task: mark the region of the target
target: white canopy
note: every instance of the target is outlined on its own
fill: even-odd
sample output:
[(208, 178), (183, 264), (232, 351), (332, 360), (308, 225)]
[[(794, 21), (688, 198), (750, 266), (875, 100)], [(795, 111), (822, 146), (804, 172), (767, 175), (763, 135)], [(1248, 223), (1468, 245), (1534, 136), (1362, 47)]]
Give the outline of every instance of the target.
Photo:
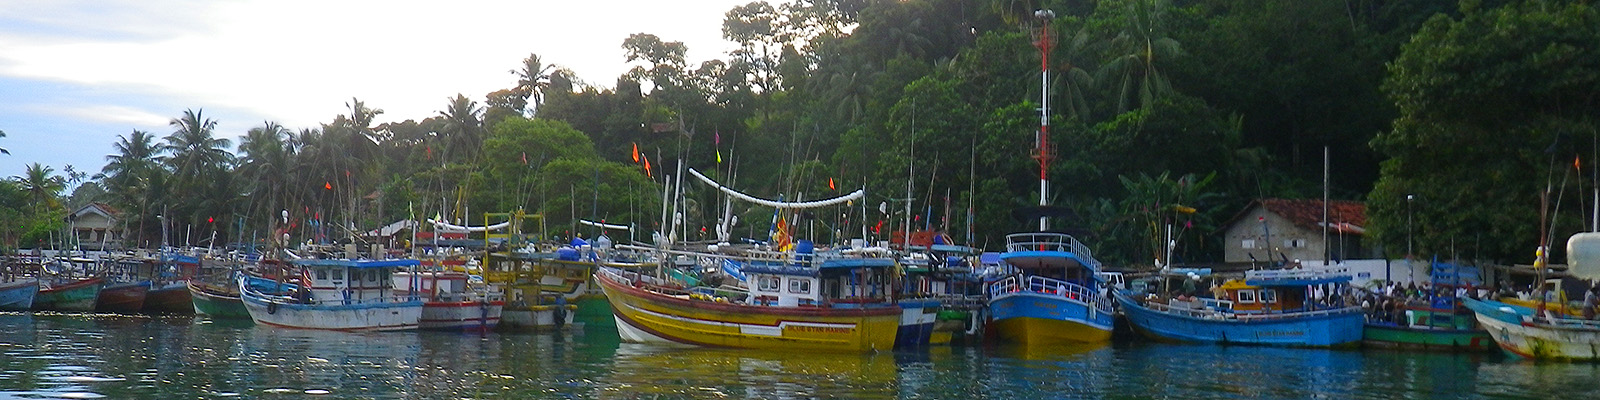
[(816, 208), (840, 204), (864, 197), (865, 191), (860, 189), (843, 196), (828, 199), (800, 202), (785, 202), (754, 197), (724, 186), (706, 177), (691, 167), (688, 172), (706, 183), (733, 197), (749, 202), (769, 207), (791, 209)]
[(579, 223), (584, 225), (600, 227), (600, 228), (618, 230), (631, 230), (631, 226), (611, 224), (607, 224), (599, 222), (590, 221), (585, 219), (580, 219)]
[(500, 230), (509, 227), (511, 223), (509, 221), (487, 226), (483, 226), (475, 227), (450, 224), (446, 222), (428, 219), (429, 223), (433, 224), (436, 229), (458, 232), (480, 232)]

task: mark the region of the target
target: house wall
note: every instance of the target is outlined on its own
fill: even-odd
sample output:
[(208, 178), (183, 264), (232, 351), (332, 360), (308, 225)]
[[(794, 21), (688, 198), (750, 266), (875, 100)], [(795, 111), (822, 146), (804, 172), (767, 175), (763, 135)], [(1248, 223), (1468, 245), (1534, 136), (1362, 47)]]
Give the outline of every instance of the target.
[[(1335, 232), (1329, 232), (1329, 244), (1324, 243), (1322, 230), (1309, 230), (1298, 227), (1289, 220), (1256, 205), (1224, 231), (1224, 262), (1237, 263), (1249, 263), (1253, 254), (1257, 262), (1281, 261), (1285, 257), (1290, 260), (1321, 260), (1331, 254), (1333, 259), (1355, 259), (1372, 258), (1377, 256), (1361, 245), (1361, 235), (1339, 235)], [(1267, 231), (1263, 232), (1263, 223), (1258, 220), (1264, 216)], [(1270, 234), (1270, 258), (1269, 253), (1267, 234)], [(1331, 245), (1331, 253), (1323, 252)], [(1247, 244), (1254, 246), (1246, 248)]]

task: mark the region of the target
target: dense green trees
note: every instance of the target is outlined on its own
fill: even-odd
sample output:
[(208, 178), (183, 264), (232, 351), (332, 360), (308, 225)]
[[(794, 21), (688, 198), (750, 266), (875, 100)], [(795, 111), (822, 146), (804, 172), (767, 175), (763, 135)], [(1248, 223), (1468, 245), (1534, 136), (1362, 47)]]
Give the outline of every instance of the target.
[[(1372, 244), (1396, 248), (1407, 209), (1415, 214), (1420, 248), (1433, 254), (1471, 247), (1469, 255), (1504, 260), (1523, 257), (1536, 241), (1541, 183), (1575, 192), (1594, 183), (1558, 173), (1576, 156), (1593, 157), (1600, 62), (1596, 10), (1589, 2), (1554, 0), (1453, 1), (1155, 0), (800, 0), (781, 4), (756, 1), (726, 11), (722, 36), (738, 47), (724, 58), (691, 64), (685, 43), (641, 31), (620, 42), (619, 60), (635, 67), (608, 87), (596, 86), (537, 54), (508, 62), (516, 85), (475, 98), (457, 93), (429, 117), (374, 125), (381, 111), (352, 98), (349, 112), (315, 128), (294, 132), (269, 121), (244, 133), (236, 152), (200, 111), (185, 111), (164, 139), (139, 131), (123, 136), (98, 179), (108, 201), (129, 212), (146, 245), (159, 233), (159, 213), (171, 223), (200, 226), (210, 217), (228, 221), (203, 227), (236, 237), (283, 227), (298, 241), (313, 238), (308, 219), (361, 230), (416, 214), (479, 222), (483, 212), (541, 212), (557, 235), (568, 232), (581, 217), (659, 229), (662, 184), (680, 162), (761, 197), (818, 198), (864, 186), (870, 197), (852, 208), (801, 217), (817, 231), (858, 232), (864, 226), (899, 230), (909, 180), (916, 222), (993, 249), (1007, 232), (1034, 229), (1034, 221), (1013, 211), (1038, 202), (1039, 165), (1033, 155), (1041, 90), (1048, 87), (1052, 112), (1051, 202), (1072, 210), (1051, 227), (1086, 232), (1102, 259), (1143, 265), (1164, 252), (1157, 238), (1166, 225), (1182, 226), (1177, 261), (1210, 261), (1221, 255), (1215, 229), (1255, 197), (1315, 197), (1321, 193), (1321, 149), (1331, 149), (1334, 197), (1369, 200)], [(693, 227), (713, 224), (724, 206), (714, 191), (689, 185), (685, 213)], [(1051, 82), (1040, 83), (1037, 9), (1051, 9)], [(762, 237), (772, 210), (736, 204), (740, 234)], [(0, 184), (0, 202), (38, 203), (22, 185)], [(1561, 233), (1576, 230), (1580, 220), (1563, 207), (1556, 220)], [(20, 239), (14, 228), (3, 233), (10, 244)]]

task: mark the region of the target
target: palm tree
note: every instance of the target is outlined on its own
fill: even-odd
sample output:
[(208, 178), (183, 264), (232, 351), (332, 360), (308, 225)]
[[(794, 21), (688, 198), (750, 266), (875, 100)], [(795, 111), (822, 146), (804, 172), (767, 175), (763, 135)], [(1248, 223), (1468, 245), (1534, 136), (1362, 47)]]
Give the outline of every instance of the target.
[(27, 168), (24, 175), (11, 177), (15, 182), (27, 193), (36, 210), (39, 205), (51, 209), (61, 206), (58, 197), (65, 188), (66, 182), (62, 177), (54, 175), (55, 169), (38, 163), (32, 163)]
[[(6, 154), (8, 155), (10, 154), (9, 150), (2, 147), (0, 147), (0, 153)], [(2, 130), (0, 130), (0, 138), (2, 138), (6, 136), (5, 132)]]
[(545, 65), (537, 54), (530, 54), (523, 62), (522, 69), (510, 71), (518, 77), (518, 83), (514, 91), (526, 101), (527, 108), (526, 115), (532, 117), (536, 113), (538, 106), (542, 104), (544, 96), (550, 85), (551, 73), (559, 68), (553, 64)]
[(460, 159), (468, 159), (476, 154), (482, 143), (482, 128), (481, 116), (484, 110), (474, 102), (459, 93), (451, 102), (447, 109), (439, 112), (439, 116), (443, 118), (444, 125), (439, 132), (446, 144), (447, 156), (454, 155), (461, 157)]
[(161, 148), (171, 155), (166, 161), (173, 173), (182, 180), (199, 179), (202, 173), (225, 167), (227, 163), (233, 161), (233, 156), (226, 149), (232, 145), (230, 139), (213, 137), (217, 121), (207, 118), (203, 118), (202, 111), (185, 110), (183, 117), (173, 119), (169, 124), (178, 129), (165, 138), (166, 144)]
[(147, 132), (135, 130), (132, 133), (119, 137), (119, 141), (114, 144), (115, 154), (106, 156), (107, 162), (100, 174), (113, 203), (128, 212), (140, 224), (135, 236), (142, 239), (146, 220), (154, 215), (148, 207), (152, 204), (159, 204), (161, 199), (155, 198), (163, 194), (165, 190), (152, 190), (152, 185), (158, 182), (164, 187), (165, 183), (164, 169), (158, 168), (162, 158), (156, 155), (160, 149), (155, 143), (155, 137)]
[(1103, 66), (1095, 80), (1110, 83), (1106, 76), (1117, 76), (1118, 112), (1123, 112), (1131, 109), (1130, 104), (1136, 99), (1141, 108), (1147, 108), (1153, 105), (1156, 99), (1172, 92), (1170, 84), (1157, 67), (1182, 54), (1182, 49), (1177, 41), (1165, 35), (1163, 21), (1166, 11), (1171, 7), (1167, 0), (1134, 0), (1128, 3), (1129, 13), (1124, 31), (1111, 41), (1114, 57)]
[(246, 180), (254, 206), (250, 215), (263, 216), (265, 220), (277, 220), (272, 217), (273, 211), (279, 209), (279, 205), (287, 202), (287, 188), (294, 148), (290, 145), (291, 131), (273, 121), (264, 121), (262, 126), (250, 129), (239, 144), (240, 164), (237, 169), (238, 175)]

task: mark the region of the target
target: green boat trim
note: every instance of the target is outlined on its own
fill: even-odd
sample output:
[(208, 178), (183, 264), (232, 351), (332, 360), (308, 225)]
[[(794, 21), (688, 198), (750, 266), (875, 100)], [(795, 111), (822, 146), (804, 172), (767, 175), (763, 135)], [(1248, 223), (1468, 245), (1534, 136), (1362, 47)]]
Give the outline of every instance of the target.
[(1479, 329), (1460, 329), (1417, 327), (1404, 327), (1392, 324), (1376, 323), (1367, 323), (1363, 329), (1363, 344), (1376, 347), (1381, 347), (1476, 352), (1490, 352), (1496, 348), (1495, 343), (1486, 331)]

